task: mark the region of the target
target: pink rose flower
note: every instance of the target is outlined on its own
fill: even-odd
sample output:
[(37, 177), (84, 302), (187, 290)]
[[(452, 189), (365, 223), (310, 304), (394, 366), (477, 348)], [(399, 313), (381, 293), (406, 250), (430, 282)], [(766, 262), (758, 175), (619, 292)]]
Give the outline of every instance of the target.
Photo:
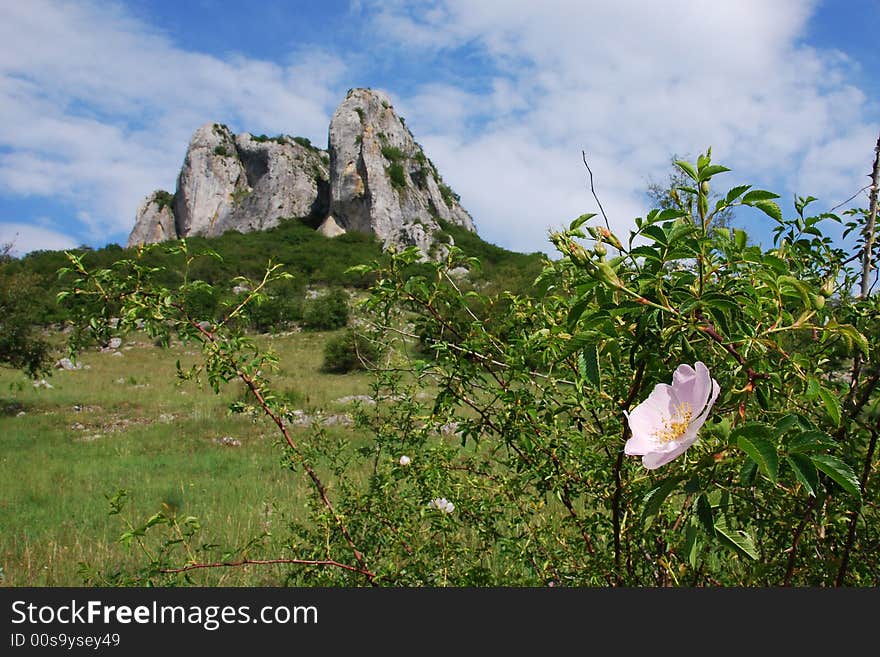
[(649, 396), (630, 413), (625, 412), (632, 436), (626, 443), (624, 451), (628, 455), (641, 455), (644, 468), (655, 469), (669, 462), (684, 453), (697, 439), (699, 430), (705, 422), (720, 391), (718, 383), (712, 378), (706, 366), (701, 362), (697, 362), (694, 367), (683, 363), (674, 371), (672, 384), (657, 384)]

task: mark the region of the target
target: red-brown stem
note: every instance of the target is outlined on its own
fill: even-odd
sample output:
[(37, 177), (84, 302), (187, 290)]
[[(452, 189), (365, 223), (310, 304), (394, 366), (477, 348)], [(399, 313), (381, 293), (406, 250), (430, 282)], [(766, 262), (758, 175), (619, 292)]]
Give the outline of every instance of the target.
[[(357, 548), (346, 527), (336, 513), (334, 507), (327, 494), (325, 486), (315, 471), (305, 460), (301, 458), (301, 463), (319, 494), (324, 505), (336, 520), (338, 527), (359, 565), (359, 569), (349, 568), (366, 576), (370, 582), (374, 583), (375, 574), (368, 569), (363, 555)], [(301, 457), (301, 451), (291, 436), (288, 428), (281, 417), (271, 409), (263, 396), (260, 388), (253, 379), (244, 372), (236, 368), (236, 374), (254, 395), (263, 411), (275, 423), (288, 445), (297, 455)], [(205, 329), (193, 320), (189, 319), (190, 324), (195, 328), (212, 344), (216, 344), (216, 339), (212, 332)], [(177, 305), (178, 310), (185, 312), (184, 307)]]
[(814, 506), (819, 498), (815, 496), (811, 497), (805, 510), (804, 515), (795, 532), (790, 550), (786, 571), (782, 585), (786, 587), (790, 585), (791, 579), (793, 575), (797, 553), (797, 548), (803, 532), (812, 513)]
[[(845, 580), (850, 555), (855, 539), (858, 518), (859, 514), (858, 510), (852, 510), (850, 514), (847, 542), (844, 549), (838, 574), (835, 582), (835, 586), (839, 587), (843, 585)], [(878, 438), (878, 429), (873, 429), (872, 434), (864, 464), (861, 480), (861, 489), (864, 495)]]
[[(620, 505), (623, 489), (621, 474), (625, 454), (624, 449), (626, 442), (630, 436), (629, 422), (624, 422), (622, 441), (614, 466), (614, 474), (615, 488), (612, 499), (612, 516), (614, 539), (614, 558), (617, 584), (622, 586), (623, 582), (621, 571), (621, 536)], [(643, 359), (638, 365), (635, 376), (627, 397), (621, 406), (621, 411), (627, 411), (640, 390), (647, 362)]]

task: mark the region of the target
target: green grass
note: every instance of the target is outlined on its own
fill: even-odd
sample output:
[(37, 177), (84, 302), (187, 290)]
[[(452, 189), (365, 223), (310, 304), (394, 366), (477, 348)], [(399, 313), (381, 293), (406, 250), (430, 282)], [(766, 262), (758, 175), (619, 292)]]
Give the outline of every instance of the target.
[[(143, 555), (115, 541), (125, 527), (121, 516), (110, 516), (107, 497), (122, 488), (131, 491), (124, 517), (136, 523), (163, 509), (174, 509), (178, 516), (197, 516), (206, 529), (205, 540), (225, 546), (240, 546), (258, 534), (282, 526), (286, 517), (300, 517), (309, 491), (301, 477), (282, 468), (276, 434), (269, 422), (228, 414), (228, 404), (242, 393), (241, 387), (231, 383), (218, 395), (189, 381), (176, 386), (174, 361), (180, 358), (182, 366), (199, 361), (195, 345), (174, 344), (169, 350), (155, 347), (144, 336), (129, 336), (119, 356), (90, 350), (79, 358), (89, 369), (56, 372), (48, 379), (53, 389), (35, 389), (21, 373), (1, 370), (0, 462), (0, 586), (82, 586), (79, 565), (83, 561), (106, 572), (143, 565)], [(328, 413), (343, 411), (334, 401), (342, 396), (368, 393), (367, 374), (339, 376), (321, 373), (323, 344), (333, 333), (303, 333), (257, 339), (280, 354), (280, 370), (272, 376), (272, 386), (301, 400), (303, 409), (326, 409)], [(277, 568), (198, 572), (193, 581), (206, 585), (265, 585), (279, 582)], [(226, 435), (241, 441), (240, 448), (215, 442)], [(346, 427), (327, 430), (352, 432)]]

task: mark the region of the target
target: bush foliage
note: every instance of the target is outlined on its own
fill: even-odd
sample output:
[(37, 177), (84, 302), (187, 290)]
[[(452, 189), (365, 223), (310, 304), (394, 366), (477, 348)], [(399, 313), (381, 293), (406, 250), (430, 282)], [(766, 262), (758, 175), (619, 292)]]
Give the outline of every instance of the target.
[[(286, 585), (476, 586), (732, 586), (880, 584), (880, 489), (873, 478), (880, 413), (878, 296), (852, 294), (862, 268), (827, 235), (825, 225), (844, 221), (831, 213), (810, 214), (811, 198), (797, 198), (792, 214), (783, 213), (773, 193), (743, 185), (724, 191), (710, 208), (711, 186), (728, 169), (712, 163), (709, 151), (694, 162), (675, 162), (689, 182), (678, 190), (676, 204), (641, 216), (623, 239), (589, 214), (550, 236), (561, 258), (543, 263), (536, 295), (465, 288), (452, 272), (493, 264), (491, 248), (473, 258), (452, 247), (442, 262), (423, 262), (416, 248), (393, 254), (354, 269), (373, 281), (365, 307), (372, 339), (381, 339), (383, 358), (376, 364), (371, 405), (357, 413), (357, 426), (368, 437), (355, 441), (326, 433), (320, 424), (294, 433), (289, 408), (268, 389), (273, 360), (227, 322), (201, 328), (189, 314), (185, 301), (195, 284), (168, 286), (138, 258), (118, 261), (109, 269), (90, 270), (73, 254), (67, 304), (98, 333), (108, 330), (105, 307), (113, 299), (124, 329), (141, 319), (157, 334), (173, 330), (204, 345), (203, 373), (215, 389), (235, 378), (253, 392), (254, 406), (278, 434), (285, 467), (310, 482), (309, 518), (288, 523)], [(124, 536), (150, 556), (138, 571), (104, 575), (112, 583), (169, 584), (186, 580), (194, 569), (233, 567), (265, 557), (259, 537), (245, 547), (215, 547), (198, 524), (160, 513), (129, 528)], [(681, 365), (703, 363), (718, 386), (718, 397), (698, 423), (668, 385)], [(772, 248), (751, 245), (745, 231), (713, 229), (714, 216), (739, 205), (758, 209), (776, 226)], [(694, 443), (667, 464), (650, 469), (624, 449), (634, 435), (659, 445), (687, 436), (692, 425)], [(279, 271), (270, 267), (240, 307), (262, 300)], [(650, 396), (650, 416), (666, 417), (662, 425), (634, 419)], [(867, 212), (854, 212), (844, 232), (864, 227)], [(352, 350), (345, 334), (336, 346), (339, 361)], [(185, 243), (177, 257), (189, 259)]]

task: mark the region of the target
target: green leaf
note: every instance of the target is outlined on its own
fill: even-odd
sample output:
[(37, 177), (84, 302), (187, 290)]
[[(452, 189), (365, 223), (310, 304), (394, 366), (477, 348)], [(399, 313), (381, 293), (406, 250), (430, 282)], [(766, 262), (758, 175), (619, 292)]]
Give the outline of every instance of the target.
[(791, 454), (786, 456), (786, 460), (791, 467), (797, 479), (811, 496), (815, 497), (815, 492), (819, 483), (817, 470), (810, 458), (802, 454)]
[(697, 172), (693, 165), (686, 161), (676, 160), (674, 163), (677, 167), (689, 177), (696, 182), (699, 182), (699, 177)]
[(839, 426), (840, 422), (841, 412), (839, 401), (833, 394), (821, 385), (818, 390), (818, 393), (824, 404), (826, 411), (834, 426)]
[(598, 346), (594, 344), (586, 347), (581, 353), (579, 360), (579, 368), (581, 377), (587, 381), (594, 387), (600, 389), (600, 374), (598, 354)]
[(746, 247), (748, 238), (747, 234), (744, 230), (736, 228), (734, 231), (735, 244), (737, 249), (741, 250)]
[(660, 222), (667, 221), (687, 216), (687, 212), (679, 208), (666, 208), (657, 213), (653, 218), (653, 222)]
[(864, 354), (868, 354), (869, 348), (868, 339), (851, 324), (842, 324), (836, 327), (836, 331), (845, 337), (851, 345), (855, 343)]
[(768, 438), (767, 428), (760, 425), (745, 425), (734, 432), (738, 445), (759, 467), (762, 472), (773, 482), (777, 482), (779, 464), (776, 448)]
[(725, 172), (730, 171), (730, 169), (721, 165), (712, 165), (699, 169), (699, 181), (704, 181), (709, 179), (713, 176)]
[(642, 521), (646, 526), (650, 526), (650, 519), (658, 513), (662, 504), (669, 495), (685, 477), (683, 476), (674, 476), (663, 481), (652, 489), (644, 496), (643, 501)]
[(781, 209), (774, 201), (768, 200), (763, 200), (761, 201), (757, 201), (751, 204), (754, 207), (759, 209), (779, 223), (783, 223), (783, 217)]
[(757, 463), (750, 458), (747, 458), (744, 462), (740, 472), (740, 481), (743, 486), (751, 486), (754, 482), (758, 469)]
[(727, 525), (726, 520), (722, 514), (715, 522), (714, 528), (718, 539), (720, 543), (740, 556), (746, 557), (753, 560), (758, 560), (758, 556), (753, 539), (749, 534), (742, 530), (734, 530)]
[(663, 246), (668, 246), (668, 242), (666, 232), (659, 226), (655, 225), (651, 225), (644, 228), (642, 234), (646, 235)]
[(715, 524), (711, 505), (706, 495), (702, 494), (697, 498), (696, 505), (696, 515), (708, 535), (713, 536), (715, 533), (714, 528)]
[(747, 204), (779, 198), (779, 195), (769, 191), (763, 190), (754, 190), (749, 192), (743, 197), (742, 201)]
[(837, 483), (848, 493), (860, 499), (861, 499), (861, 489), (860, 484), (854, 472), (846, 463), (834, 456), (823, 454), (816, 454), (809, 457), (815, 466), (820, 470), (826, 474)]
[(729, 204), (749, 189), (751, 188), (751, 185), (741, 185), (733, 188), (728, 191), (725, 201)]
[(629, 253), (632, 257), (643, 257), (649, 260), (653, 260), (660, 263), (662, 260), (661, 256), (657, 251), (657, 250), (649, 246), (644, 245), (633, 248)]
[(705, 306), (733, 312), (737, 311), (741, 309), (741, 303), (736, 301), (732, 296), (726, 294), (715, 292), (706, 292), (700, 299)]
[(684, 553), (687, 554), (689, 564), (694, 569), (697, 565), (701, 544), (700, 544), (698, 531), (695, 525), (689, 524), (687, 528)]
[(837, 444), (834, 439), (825, 432), (810, 430), (795, 435), (786, 445), (786, 449), (789, 454), (802, 454), (833, 447)]
[(575, 231), (587, 221), (592, 218), (596, 216), (596, 213), (587, 213), (581, 215), (575, 219), (571, 222), (569, 227), (569, 231)]

